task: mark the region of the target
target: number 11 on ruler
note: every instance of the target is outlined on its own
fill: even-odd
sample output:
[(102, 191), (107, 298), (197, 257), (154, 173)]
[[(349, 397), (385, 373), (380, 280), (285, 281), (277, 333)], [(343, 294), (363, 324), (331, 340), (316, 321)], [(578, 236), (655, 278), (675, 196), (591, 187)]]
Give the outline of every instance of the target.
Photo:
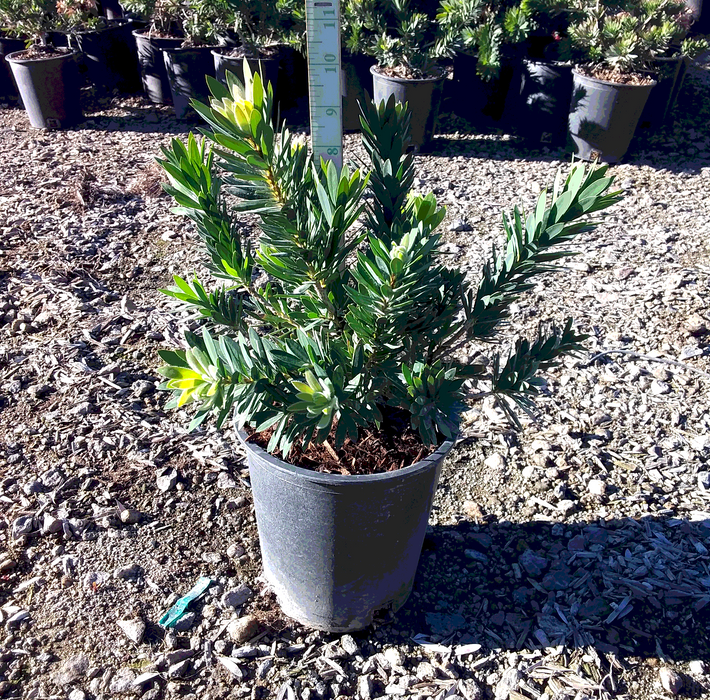
[(340, 168), (342, 164), (343, 153), (342, 142), (342, 108), (341, 85), (340, 44), (340, 13), (339, 0), (306, 0), (306, 21), (307, 29), (310, 118), (313, 149), (317, 162), (321, 157), (331, 160)]

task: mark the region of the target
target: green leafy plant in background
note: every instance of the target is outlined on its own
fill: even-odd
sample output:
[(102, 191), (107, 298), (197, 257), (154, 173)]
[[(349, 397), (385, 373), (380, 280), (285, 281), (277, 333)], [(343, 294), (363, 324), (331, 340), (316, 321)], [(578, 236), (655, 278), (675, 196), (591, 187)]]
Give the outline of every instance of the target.
[(380, 0), (370, 1), (348, 0), (343, 10), (345, 46), (353, 53), (362, 53), (374, 57), (381, 67), (390, 69), (403, 78), (420, 78), (437, 76), (441, 73), (437, 63), (439, 56), (436, 41), (436, 23), (434, 17), (416, 9), (409, 0)]
[[(594, 0), (575, 0), (575, 7), (579, 12), (577, 21), (570, 23), (569, 33), (576, 60), (593, 68), (605, 68), (619, 74), (641, 73), (650, 70), (656, 57), (671, 55), (680, 51), (690, 25), (688, 11), (684, 4), (675, 0), (628, 0), (601, 2)], [(703, 42), (696, 44), (691, 40), (685, 47), (692, 52), (702, 50)]]
[(150, 22), (149, 33), (161, 36), (168, 36), (185, 39), (184, 46), (203, 46), (223, 44), (233, 18), (233, 11), (230, 0), (126, 0), (123, 4), (125, 8)]
[(530, 15), (521, 4), (501, 4), (480, 0), (441, 0), (437, 15), (437, 54), (453, 57), (458, 51), (477, 55), (477, 73), (486, 80), (499, 76), (504, 52), (509, 47), (521, 44), (528, 36), (534, 25)]
[(288, 43), (302, 48), (305, 31), (305, 5), (295, 0), (228, 0), (231, 10), (231, 25), (232, 31), (248, 57), (254, 58), (270, 56), (276, 46)]
[(28, 46), (33, 45), (41, 46), (46, 44), (47, 33), (59, 29), (61, 25), (56, 0), (0, 0), (0, 29), (8, 35), (27, 39)]
[[(239, 428), (274, 429), (267, 449), (287, 456), (294, 443), (324, 442), (339, 448), (346, 439), (357, 440), (361, 429), (379, 427), (392, 409), (405, 411), (424, 444), (433, 445), (457, 433), (458, 417), (471, 393), (492, 395), (513, 418), (515, 405), (529, 412), (540, 385), (537, 372), (558, 363), (562, 355), (578, 350), (584, 337), (567, 321), (560, 327), (544, 326), (535, 340), (519, 340), (509, 353), (493, 352), (489, 366), (462, 363), (459, 350), (471, 343), (500, 344), (510, 307), (544, 273), (557, 269), (553, 263), (571, 254), (568, 246), (575, 237), (595, 227), (589, 217), (619, 200), (603, 167), (589, 170), (576, 164), (566, 178), (558, 177), (552, 193), (542, 192), (534, 210), (526, 215), (516, 206), (503, 220), (507, 244), (483, 266), (478, 283), (470, 284), (461, 270), (448, 266), (437, 230), (445, 215), (433, 194), (413, 195), (414, 157), (408, 150), (409, 111), (395, 102), (362, 105), (362, 142), (370, 160), (370, 171), (314, 160), (304, 144), (287, 131), (273, 128), (273, 91), (244, 65), (245, 85), (228, 73), (228, 89), (211, 80), (211, 105), (193, 104), (208, 125), (203, 142), (191, 134), (185, 143), (175, 138), (160, 158), (179, 212), (192, 220), (202, 241), (216, 285), (175, 277), (176, 288), (164, 291), (205, 320), (201, 333), (186, 332), (184, 348), (161, 352), (166, 388), (175, 392), (171, 406), (197, 405), (193, 428), (213, 411), (220, 426), (231, 415)], [(259, 241), (252, 244), (237, 220), (246, 214), (259, 217)]]

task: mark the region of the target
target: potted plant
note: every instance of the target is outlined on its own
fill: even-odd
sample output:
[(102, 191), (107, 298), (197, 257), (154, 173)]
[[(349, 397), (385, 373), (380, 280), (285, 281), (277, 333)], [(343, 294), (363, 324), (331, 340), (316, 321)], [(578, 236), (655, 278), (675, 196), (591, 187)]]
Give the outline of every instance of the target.
[(518, 82), (514, 77), (518, 62), (518, 53), (532, 26), (529, 18), (520, 5), (511, 5), (507, 3), (492, 3), (485, 0), (442, 0), (437, 15), (439, 52), (453, 57), (453, 91), (456, 96), (454, 110), (460, 115), (475, 121), (481, 118), (499, 121), (503, 115), (510, 86)]
[(230, 4), (233, 10), (231, 18), (232, 31), (236, 39), (236, 47), (215, 49), (213, 53), (216, 79), (226, 85), (226, 72), (230, 71), (243, 81), (242, 68), (246, 58), (251, 70), (260, 72), (266, 83), (271, 83), (275, 93), (278, 89), (279, 65), (284, 43), (282, 30), (285, 14), (275, 0), (259, 0), (255, 2), (248, 0), (232, 0)]
[(569, 132), (575, 153), (584, 160), (597, 159), (613, 164), (623, 158), (629, 146), (646, 103), (656, 82), (651, 76), (654, 59), (668, 50), (678, 29), (671, 20), (679, 5), (672, 0), (627, 0), (604, 3), (593, 0), (578, 0), (578, 7), (582, 12), (582, 19), (570, 23), (569, 34), (579, 65), (573, 70), (574, 92), (569, 119)]
[(125, 19), (108, 19), (99, 15), (99, 9), (94, 0), (58, 0), (58, 12), (64, 31), (69, 35), (71, 44), (77, 48), (83, 59), (84, 69), (89, 82), (108, 92), (116, 88), (129, 92), (136, 91), (140, 85), (135, 45), (131, 35), (131, 22)]
[[(577, 164), (566, 179), (559, 177), (552, 194), (542, 193), (534, 211), (526, 217), (518, 208), (504, 218), (507, 240), (505, 251), (484, 265), (478, 286), (469, 286), (463, 273), (445, 263), (437, 228), (446, 215), (432, 194), (414, 195), (409, 191), (414, 178), (414, 155), (408, 152), (410, 113), (400, 102), (364, 103), (362, 141), (371, 161), (370, 173), (328, 162), (315, 163), (304, 143), (273, 127), (273, 92), (244, 66), (245, 86), (228, 74), (229, 89), (211, 80), (211, 106), (194, 104), (210, 128), (204, 132), (211, 145), (190, 135), (186, 145), (175, 138), (160, 161), (171, 183), (165, 188), (194, 223), (207, 251), (209, 269), (221, 281), (213, 290), (197, 279), (175, 277), (176, 289), (165, 291), (204, 319), (202, 333), (187, 332), (183, 349), (161, 351), (172, 407), (197, 405), (193, 429), (213, 411), (220, 426), (232, 418), (247, 455), (266, 579), (274, 588), (285, 613), (313, 627), (334, 631), (364, 628), (378, 609), (403, 605), (411, 589), (441, 464), (457, 436), (459, 416), (468, 396), (492, 395), (512, 417), (515, 404), (529, 411), (540, 381), (534, 375), (580, 347), (581, 338), (568, 319), (562, 328), (541, 330), (536, 341), (519, 340), (506, 357), (494, 353), (487, 367), (465, 363), (457, 352), (472, 341), (494, 342), (512, 304), (553, 261), (569, 254), (567, 246), (575, 236), (594, 227), (587, 217), (619, 200), (603, 167), (589, 171)], [(256, 251), (236, 219), (242, 215), (257, 215), (261, 231)], [(227, 203), (225, 183), (240, 202)]]
[(24, 106), (32, 126), (39, 128), (64, 128), (78, 123), (82, 117), (80, 102), (80, 83), (75, 52), (67, 49), (57, 49), (47, 43), (47, 34), (57, 29), (59, 25), (56, 0), (0, 0), (0, 25), (7, 27), (17, 34), (28, 37), (27, 49), (7, 54), (4, 59), (9, 63)]
[(376, 102), (387, 101), (392, 94), (396, 101), (408, 104), (411, 112), (410, 132), (412, 146), (421, 151), (430, 146), (436, 127), (446, 73), (439, 62), (438, 46), (436, 42), (436, 22), (425, 13), (411, 10), (410, 0), (389, 0), (360, 6), (365, 19), (373, 29), (371, 39), (365, 43), (364, 50), (378, 62), (370, 70), (373, 81), (373, 95)]
[(165, 48), (163, 52), (175, 113), (178, 118), (184, 118), (190, 111), (190, 100), (195, 99), (207, 100), (209, 95), (205, 76), (214, 76), (213, 48), (225, 42), (229, 12), (229, 6), (226, 0), (185, 0), (181, 9), (180, 19), (181, 33), (186, 37), (179, 48)]
[[(19, 101), (19, 93), (16, 86), (9, 63), (5, 61), (5, 56), (13, 52), (22, 51), (25, 47), (26, 41), (15, 33), (11, 28), (0, 29), (0, 102), (9, 102), (14, 103)], [(0, 0), (0, 7), (4, 1)]]
[(123, 4), (125, 9), (148, 21), (148, 28), (132, 30), (136, 42), (139, 66), (143, 88), (150, 101), (157, 104), (172, 104), (170, 85), (162, 50), (179, 48), (185, 39), (180, 24), (182, 5), (182, 0), (124, 0)]
[(528, 19), (530, 28), (525, 44), (527, 56), (523, 59), (518, 108), (515, 126), (517, 133), (529, 139), (543, 143), (560, 144), (566, 139), (569, 109), (572, 93), (572, 50), (567, 28), (574, 11), (568, 0), (522, 0), (520, 7)]
[(686, 38), (692, 22), (692, 17), (683, 4), (677, 3), (677, 12), (668, 20), (676, 26), (677, 32), (670, 42), (669, 46), (662, 54), (654, 56), (652, 66), (657, 83), (650, 95), (639, 122), (642, 127), (647, 128), (658, 126), (666, 121), (673, 108), (684, 79), (688, 63), (707, 51), (710, 45), (705, 38)]

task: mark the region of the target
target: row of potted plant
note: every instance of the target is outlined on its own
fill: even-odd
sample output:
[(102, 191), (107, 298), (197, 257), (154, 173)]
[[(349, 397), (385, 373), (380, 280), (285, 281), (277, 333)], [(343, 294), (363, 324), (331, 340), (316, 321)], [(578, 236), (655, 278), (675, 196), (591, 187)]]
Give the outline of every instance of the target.
[[(555, 141), (568, 136), (580, 158), (600, 157), (612, 163), (624, 155), (638, 123), (662, 122), (671, 108), (682, 81), (687, 60), (708, 48), (707, 41), (687, 37), (693, 17), (680, 0), (529, 0), (493, 4), (489, 0), (341, 0), (343, 63), (347, 86), (344, 117), (345, 129), (359, 128), (357, 104), (368, 92), (378, 101), (392, 94), (412, 107), (412, 140), (421, 149), (431, 141), (442, 96), (448, 90), (453, 111), (474, 120), (482, 115), (499, 120), (505, 107), (516, 116), (512, 128), (539, 140)], [(304, 49), (304, 5), (294, 0), (125, 0), (123, 7), (146, 24), (133, 30), (144, 88), (151, 101), (174, 104), (179, 117), (188, 113), (190, 98), (207, 99), (206, 74), (223, 80), (226, 67), (239, 74), (242, 57), (252, 59), (278, 92), (279, 62), (286, 54), (294, 65), (294, 48)], [(111, 87), (120, 83), (109, 67), (136, 66), (125, 54), (133, 48), (127, 21), (100, 19), (92, 0), (32, 0), (29, 12), (20, 8), (20, 0), (0, 0), (0, 24), (44, 42), (52, 29), (62, 26), (90, 59), (86, 64), (113, 77), (104, 79)], [(300, 79), (280, 92), (283, 98), (306, 92), (305, 71), (301, 70)], [(53, 81), (55, 93), (72, 82), (68, 77)], [(61, 70), (71, 74), (71, 61), (65, 56), (54, 62), (68, 64)]]
[(567, 138), (573, 151), (581, 158), (616, 162), (625, 155), (638, 123), (661, 123), (672, 108), (682, 82), (688, 61), (709, 48), (706, 39), (687, 37), (694, 17), (682, 0), (530, 0), (493, 5), (485, 0), (441, 0), (435, 14), (412, 10), (408, 0), (392, 0), (383, 12), (377, 0), (354, 1), (347, 5), (345, 29), (346, 46), (363, 51), (376, 59), (379, 67), (374, 68), (374, 94), (379, 99), (392, 93), (418, 107), (431, 99), (431, 111), (417, 119), (415, 108), (413, 131), (421, 130), (420, 144), (424, 144), (432, 137), (438, 101), (449, 85), (454, 111), (475, 120), (483, 115), (500, 120), (505, 110), (515, 115), (513, 129), (540, 140), (559, 141)]

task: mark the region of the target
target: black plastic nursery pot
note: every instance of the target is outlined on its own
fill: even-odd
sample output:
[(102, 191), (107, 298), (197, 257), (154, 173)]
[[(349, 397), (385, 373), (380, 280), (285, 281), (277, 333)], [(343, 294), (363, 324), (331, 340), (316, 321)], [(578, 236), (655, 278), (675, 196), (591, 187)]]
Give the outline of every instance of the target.
[(504, 115), (511, 85), (514, 79), (515, 71), (514, 63), (503, 57), (499, 75), (486, 80), (477, 73), (478, 57), (472, 54), (458, 53), (453, 62), (453, 79), (450, 83), (449, 96), (450, 109), (457, 115), (471, 122), (474, 126), (488, 127), (499, 123)]
[(343, 130), (348, 131), (360, 131), (360, 112), (359, 103), (363, 103), (369, 99), (370, 71), (374, 63), (373, 59), (367, 56), (353, 55), (355, 56), (343, 56), (342, 63), (342, 71), (344, 84), (343, 97)]
[(454, 443), (446, 441), (433, 454), (411, 466), (395, 471), (372, 475), (346, 476), (317, 473), (283, 462), (247, 440), (246, 433), (239, 433), (239, 438), (246, 450), (257, 521), (265, 578), (272, 587), (285, 614), (305, 625), (330, 632), (354, 631), (368, 626), (377, 611), (386, 609), (396, 611), (405, 603), (411, 591), (424, 539), (429, 516), (443, 461)]
[(572, 94), (572, 66), (568, 64), (532, 61), (524, 61), (522, 67), (519, 106), (516, 112), (515, 128), (518, 134), (533, 141), (548, 144), (564, 144), (566, 136), (570, 101)]
[(582, 160), (598, 160), (605, 163), (616, 163), (624, 157), (631, 143), (638, 123), (649, 96), (656, 83), (645, 85), (620, 84), (588, 77), (573, 69), (573, 93), (568, 125), (571, 149)]
[[(239, 80), (243, 81), (243, 67), (244, 57), (239, 57), (226, 55), (222, 49), (212, 51), (215, 76), (218, 81), (226, 85), (226, 72), (228, 71), (234, 74)], [(247, 62), (252, 72), (259, 72), (262, 79), (263, 84), (271, 83), (275, 94), (278, 87), (279, 69), (279, 56), (258, 59), (254, 58), (247, 58)]]
[(673, 109), (679, 90), (676, 90), (676, 83), (683, 80), (685, 72), (685, 64), (683, 55), (672, 57), (655, 59), (653, 68), (656, 75), (657, 83), (649, 96), (638, 124), (644, 128), (657, 128), (665, 122)]
[(181, 120), (189, 115), (196, 115), (190, 104), (190, 100), (196, 99), (204, 103), (209, 102), (210, 93), (206, 80), (207, 76), (214, 77), (214, 63), (212, 53), (213, 47), (198, 47), (163, 51), (163, 55), (171, 92), (172, 100), (176, 116)]
[(279, 46), (279, 55), (277, 87), (275, 91), (276, 100), (279, 105), (280, 115), (291, 125), (308, 123), (308, 68), (305, 56), (291, 46)]
[(373, 79), (373, 100), (378, 104), (382, 101), (387, 101), (393, 94), (396, 101), (402, 103), (408, 103), (411, 113), (410, 133), (412, 146), (420, 150), (424, 150), (430, 146), (435, 132), (441, 102), (444, 83), (446, 78), (445, 74), (433, 78), (413, 79), (386, 76), (380, 72), (380, 67), (375, 65), (370, 68)]
[(0, 102), (8, 101), (14, 103), (19, 101), (19, 93), (13, 77), (10, 65), (4, 58), (11, 53), (22, 51), (25, 47), (25, 41), (19, 39), (0, 36)]
[(151, 36), (143, 30), (134, 30), (132, 33), (136, 43), (140, 73), (144, 91), (149, 100), (156, 104), (172, 104), (170, 85), (165, 64), (162, 53), (164, 49), (178, 49), (184, 41), (178, 38), (159, 38)]
[(77, 63), (77, 54), (73, 52), (51, 54), (41, 58), (26, 59), (21, 57), (22, 51), (7, 55), (6, 59), (10, 65), (24, 106), (32, 126), (38, 128), (67, 128), (82, 121), (82, 112), (80, 102), (80, 81)]
[(135, 45), (131, 35), (132, 27), (129, 20), (118, 19), (110, 21), (110, 26), (96, 30), (76, 33), (72, 36), (83, 55), (88, 80), (93, 84), (109, 91), (115, 88), (125, 92), (137, 92), (141, 85)]

